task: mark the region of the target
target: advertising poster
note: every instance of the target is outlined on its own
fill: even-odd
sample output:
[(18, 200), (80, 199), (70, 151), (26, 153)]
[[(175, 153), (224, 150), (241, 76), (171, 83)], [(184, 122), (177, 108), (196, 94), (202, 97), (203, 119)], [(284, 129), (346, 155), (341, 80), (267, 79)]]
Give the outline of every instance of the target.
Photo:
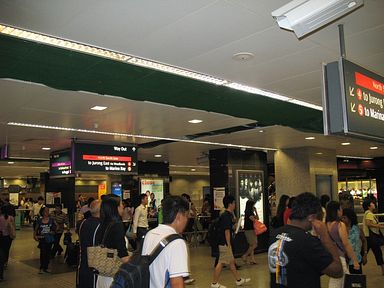
[(11, 204), (17, 207), (19, 204), (19, 193), (9, 193), (9, 198), (10, 204)]
[(263, 216), (264, 214), (263, 198), (264, 184), (264, 175), (263, 171), (259, 170), (237, 170), (237, 190), (239, 202), (238, 206), (240, 215), (244, 215), (247, 200), (252, 200), (256, 203), (255, 205), (260, 221), (264, 222)]
[(213, 188), (214, 204), (214, 210), (220, 210), (224, 209), (223, 199), (225, 195), (225, 187), (215, 187)]
[[(141, 193), (147, 193), (148, 190), (149, 192), (150, 193), (154, 193), (156, 201), (156, 206), (159, 206), (162, 199), (164, 198), (163, 179), (141, 179), (140, 182), (141, 189)], [(148, 199), (148, 203), (152, 200)]]
[(61, 192), (46, 192), (46, 205), (53, 205), (57, 203), (60, 204), (61, 202)]
[(101, 196), (106, 194), (107, 190), (106, 188), (106, 184), (99, 184), (98, 187), (98, 198), (101, 199)]

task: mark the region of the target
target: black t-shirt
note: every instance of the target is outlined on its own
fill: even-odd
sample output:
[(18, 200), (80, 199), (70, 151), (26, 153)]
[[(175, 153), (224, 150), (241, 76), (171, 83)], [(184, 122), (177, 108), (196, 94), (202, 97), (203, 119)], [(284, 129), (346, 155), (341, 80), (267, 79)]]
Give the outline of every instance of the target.
[(268, 253), (268, 259), (271, 275), (270, 288), (280, 288), (284, 287), (293, 288), (320, 288), (320, 277), (323, 271), (333, 260), (332, 256), (324, 247), (318, 238), (313, 236), (302, 229), (294, 226), (286, 225), (275, 231), (271, 241)]
[(121, 258), (129, 255), (128, 254), (128, 253), (125, 240), (125, 230), (124, 226), (122, 222), (117, 222), (110, 225), (108, 224), (105, 226), (101, 225), (100, 228), (97, 233), (97, 244), (101, 244), (102, 241), (104, 236), (104, 233), (107, 233), (105, 239), (104, 246), (108, 248), (117, 249), (118, 253), (118, 256)]
[(219, 225), (220, 229), (219, 230), (219, 235), (218, 244), (221, 245), (227, 245), (225, 237), (225, 230), (230, 230), (230, 233), (232, 236), (233, 232), (233, 214), (228, 211), (226, 211), (220, 216)]
[(251, 210), (245, 210), (244, 221), (244, 230), (253, 230), (253, 222), (250, 218), (250, 216), (255, 216), (254, 212)]

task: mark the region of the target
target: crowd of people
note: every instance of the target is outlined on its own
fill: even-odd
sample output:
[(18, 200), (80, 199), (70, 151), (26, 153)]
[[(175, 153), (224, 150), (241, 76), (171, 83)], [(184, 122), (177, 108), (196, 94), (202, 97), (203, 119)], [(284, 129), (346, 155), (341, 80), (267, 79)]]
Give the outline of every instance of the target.
[[(274, 229), (268, 254), (269, 267), (271, 274), (271, 287), (320, 287), (320, 277), (323, 273), (329, 276), (329, 288), (343, 288), (346, 274), (363, 274), (363, 267), (367, 262), (367, 254), (371, 249), (376, 259), (376, 263), (381, 269), (381, 274), (384, 275), (384, 263), (379, 241), (380, 235), (380, 229), (384, 227), (373, 213), (376, 207), (376, 199), (372, 197), (366, 198), (363, 203), (364, 215), (362, 223), (363, 229), (359, 228), (356, 214), (352, 203), (348, 201), (330, 201), (330, 196), (324, 195), (319, 199), (311, 193), (302, 193), (290, 201), (293, 197), (282, 195), (278, 203), (277, 213), (272, 222)], [(287, 219), (285, 213), (290, 213)]]

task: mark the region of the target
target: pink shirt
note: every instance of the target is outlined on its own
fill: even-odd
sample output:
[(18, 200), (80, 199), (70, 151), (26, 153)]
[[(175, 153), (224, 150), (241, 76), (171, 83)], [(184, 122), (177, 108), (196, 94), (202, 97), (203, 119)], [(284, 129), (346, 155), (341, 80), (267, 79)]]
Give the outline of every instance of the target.
[(8, 222), (12, 221), (13, 222), (14, 220), (12, 216), (8, 216), (8, 219), (5, 219), (3, 214), (2, 216), (1, 214), (0, 219), (0, 232), (1, 232), (3, 236), (9, 236), (9, 231), (7, 227)]

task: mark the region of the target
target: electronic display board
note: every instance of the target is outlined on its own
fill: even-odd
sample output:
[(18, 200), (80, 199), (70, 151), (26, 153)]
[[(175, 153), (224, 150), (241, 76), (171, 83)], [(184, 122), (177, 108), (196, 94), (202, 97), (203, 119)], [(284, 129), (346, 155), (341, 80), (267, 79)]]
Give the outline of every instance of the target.
[(110, 174), (137, 174), (137, 147), (131, 145), (115, 144), (100, 144), (77, 142), (73, 142), (74, 164), (74, 168), (75, 172), (96, 172)]
[(55, 151), (51, 153), (50, 154), (50, 167), (49, 171), (50, 177), (65, 177), (73, 175), (71, 150), (67, 149), (69, 150)]
[(384, 78), (349, 61), (342, 59), (337, 62), (328, 63), (324, 68), (324, 112), (324, 128), (326, 134), (343, 134), (376, 140), (384, 141)]

